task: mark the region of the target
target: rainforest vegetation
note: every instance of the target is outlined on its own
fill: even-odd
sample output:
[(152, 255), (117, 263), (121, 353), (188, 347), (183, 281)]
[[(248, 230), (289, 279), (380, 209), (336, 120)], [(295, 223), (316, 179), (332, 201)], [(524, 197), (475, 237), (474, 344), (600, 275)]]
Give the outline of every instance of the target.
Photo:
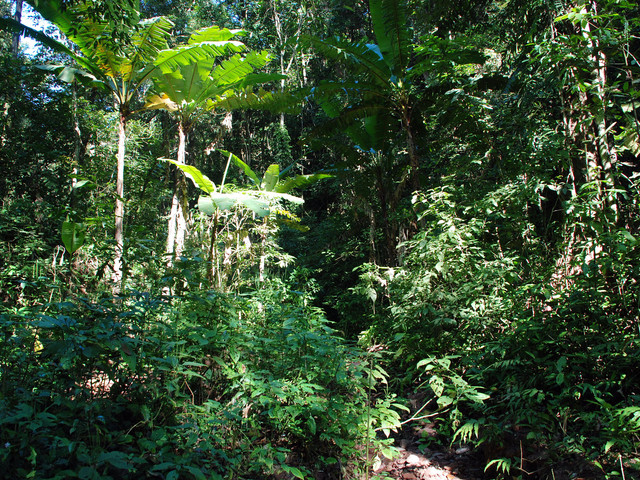
[(471, 449), (485, 477), (526, 479), (637, 478), (640, 474), (640, 5), (630, 0), (0, 0), (0, 477), (10, 479), (369, 479), (385, 477), (375, 467), (398, 453), (399, 440), (410, 437), (420, 451)]

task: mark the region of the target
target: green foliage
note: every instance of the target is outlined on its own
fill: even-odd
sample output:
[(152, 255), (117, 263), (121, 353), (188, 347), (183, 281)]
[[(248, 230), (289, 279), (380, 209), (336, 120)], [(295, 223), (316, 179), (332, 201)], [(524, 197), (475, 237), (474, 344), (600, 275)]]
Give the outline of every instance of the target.
[(61, 236), (65, 248), (70, 255), (74, 253), (84, 244), (85, 238), (85, 230), (86, 228), (84, 224), (75, 222), (65, 221), (62, 225)]
[[(186, 173), (196, 186), (209, 195), (200, 197), (198, 203), (199, 208), (204, 214), (213, 215), (218, 210), (231, 210), (237, 205), (242, 205), (248, 208), (260, 217), (268, 216), (271, 212), (271, 199), (285, 199), (294, 203), (303, 203), (302, 199), (277, 190), (276, 185), (279, 179), (279, 165), (271, 165), (264, 175), (261, 183), (255, 191), (249, 190), (231, 193), (221, 193), (225, 183), (221, 183), (219, 193), (212, 181), (195, 167), (182, 164), (173, 160), (165, 159)], [(239, 158), (229, 152), (221, 151), (229, 158), (229, 162), (233, 160), (248, 168)], [(251, 171), (254, 178), (258, 177)]]
[(4, 341), (0, 350), (2, 405), (2, 459), (10, 475), (68, 479), (72, 472), (81, 478), (115, 478), (129, 473), (144, 476), (160, 473), (188, 478), (222, 478), (232, 471), (243, 478), (282, 471), (305, 472), (360, 456), (359, 444), (378, 443), (373, 426), (386, 430), (396, 426), (398, 417), (390, 403), (382, 398), (368, 412), (364, 407), (378, 380), (370, 380), (370, 368), (382, 371), (337, 337), (317, 309), (308, 306), (308, 294), (291, 291), (276, 283), (248, 301), (214, 294), (177, 299), (171, 304), (143, 294), (95, 303), (83, 301), (58, 303), (39, 308), (4, 311), (0, 317)]
[[(0, 295), (0, 460), (8, 476), (42, 478), (355, 478), (365, 475), (375, 454), (393, 455), (393, 433), (401, 424), (402, 396), (416, 393), (422, 402), (414, 417), (428, 417), (436, 434), (423, 442), (478, 446), (490, 478), (559, 477), (566, 465), (573, 477), (631, 476), (640, 437), (638, 307), (640, 268), (638, 218), (638, 8), (633, 2), (606, 0), (575, 5), (564, 2), (439, 2), (375, 0), (367, 3), (233, 2), (144, 2), (144, 12), (169, 16), (144, 20), (130, 1), (120, 14), (104, 1), (70, 2), (33, 1), (79, 47), (75, 50), (4, 17), (2, 26), (29, 34), (78, 62), (72, 67), (47, 50), (37, 59), (3, 56), (0, 89)], [(123, 253), (126, 295), (108, 293), (112, 254), (113, 204), (123, 200), (112, 186), (116, 126), (135, 114), (140, 92), (148, 94), (145, 112), (127, 123), (128, 212)], [(157, 158), (168, 157), (203, 192), (183, 251), (167, 268), (164, 251), (165, 223), (157, 221), (170, 204), (175, 169)], [(291, 212), (284, 202), (303, 204), (293, 191), (308, 187), (302, 208)], [(292, 95), (282, 90), (286, 82), (312, 87)], [(180, 136), (177, 144), (168, 112), (178, 117)], [(184, 211), (195, 206), (184, 181)], [(250, 51), (235, 38), (242, 24)], [(47, 72), (76, 83), (59, 86)], [(364, 352), (338, 336), (360, 339)], [(218, 111), (238, 109), (221, 124)], [(79, 93), (78, 82), (99, 88)], [(179, 27), (171, 38), (169, 15)], [(265, 109), (288, 113), (275, 119)], [(54, 65), (36, 72), (33, 63)], [(133, 291), (163, 292), (163, 298)], [(303, 110), (288, 108), (309, 101)]]
[(387, 291), (389, 317), (374, 325), (370, 334), (377, 336), (384, 334), (396, 344), (398, 357), (408, 363), (421, 360), (421, 352), (446, 356), (465, 338), (481, 337), (488, 329), (501, 328), (503, 316), (514, 305), (508, 293), (516, 260), (487, 249), (481, 240), (485, 226), (477, 218), (460, 218), (451, 188), (443, 187), (414, 198), (414, 206), (420, 213), (418, 218), (428, 226), (402, 245), (405, 250), (402, 268), (385, 270), (378, 284), (388, 284)]
[(470, 385), (451, 367), (452, 361), (456, 361), (460, 356), (450, 356), (438, 359), (430, 357), (418, 362), (417, 367), (430, 377), (426, 381), (435, 397), (438, 410), (447, 411), (450, 424), (457, 430), (452, 438), (452, 442), (459, 436), (470, 438), (473, 433), (478, 434), (478, 422), (468, 422), (460, 427), (462, 416), (461, 407), (466, 403), (482, 405), (490, 396), (481, 392), (479, 387)]

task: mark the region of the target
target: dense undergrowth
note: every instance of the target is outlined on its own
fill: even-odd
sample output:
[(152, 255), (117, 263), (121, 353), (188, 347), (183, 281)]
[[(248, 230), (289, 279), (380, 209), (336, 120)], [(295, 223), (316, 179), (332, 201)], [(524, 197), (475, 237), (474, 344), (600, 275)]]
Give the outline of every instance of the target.
[[(612, 227), (596, 219), (571, 225), (580, 239), (571, 244), (561, 244), (538, 259), (549, 268), (531, 268), (538, 246), (530, 242), (528, 256), (522, 256), (523, 246), (499, 248), (490, 236), (492, 219), (476, 216), (478, 205), (467, 207), (445, 186), (414, 198), (425, 228), (403, 245), (406, 253), (402, 266), (391, 269), (370, 265), (360, 270), (360, 284), (354, 290), (370, 313), (371, 327), (363, 333), (367, 338), (386, 341), (396, 358), (391, 369), (395, 388), (414, 394), (421, 391), (430, 411), (441, 412), (430, 424), (436, 434), (423, 438), (425, 449), (438, 444), (472, 444), (484, 451), (487, 477), (540, 478), (570, 478), (581, 473), (611, 478), (622, 475), (631, 478), (638, 475), (638, 442), (640, 438), (640, 361), (637, 276), (640, 265), (637, 239), (625, 229)], [(573, 206), (577, 212), (588, 208), (588, 199)]]
[[(72, 1), (26, 1), (49, 15), (77, 46), (27, 55), (12, 49), (11, 2), (0, 1), (3, 75), (0, 88), (0, 477), (47, 479), (370, 479), (381, 456), (392, 456), (401, 429), (425, 435), (415, 440), (421, 450), (476, 447), (487, 479), (640, 478), (640, 137), (639, 106), (640, 11), (636, 3), (622, 0), (573, 1), (523, 0), (244, 2), (120, 2), (121, 12), (110, 0)], [(61, 83), (51, 71), (70, 81), (77, 72), (58, 63), (90, 69), (74, 83)]]
[(138, 293), (94, 302), (80, 299), (3, 311), (1, 316), (3, 340), (0, 350), (2, 404), (0, 418), (3, 445), (0, 452), (4, 478), (235, 478), (265, 478), (286, 472), (295, 477), (356, 475), (355, 470), (367, 468), (361, 459), (365, 448), (389, 453), (387, 440), (378, 439), (376, 431), (395, 427), (398, 415), (389, 397), (377, 394), (382, 372), (367, 353), (345, 343), (329, 326), (320, 311), (308, 305), (308, 295), (274, 285), (269, 298), (257, 293), (248, 298), (211, 292), (168, 299)]

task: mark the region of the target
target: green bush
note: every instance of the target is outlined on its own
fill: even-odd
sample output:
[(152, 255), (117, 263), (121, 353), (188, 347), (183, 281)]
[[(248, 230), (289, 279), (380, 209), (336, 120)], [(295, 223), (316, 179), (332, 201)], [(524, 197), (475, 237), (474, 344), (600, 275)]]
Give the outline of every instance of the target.
[(167, 300), (139, 293), (94, 303), (82, 300), (2, 312), (0, 324), (5, 341), (0, 344), (1, 383), (0, 414), (0, 462), (8, 467), (7, 474), (17, 478), (130, 478), (161, 476), (165, 478), (224, 478), (232, 473), (238, 478), (260, 478), (284, 471), (301, 478), (322, 470), (336, 476), (352, 461), (359, 461), (368, 445), (380, 450), (390, 440), (377, 438), (377, 430), (395, 428), (399, 418), (390, 400), (376, 392), (381, 370), (366, 354), (343, 343), (305, 293), (289, 291), (283, 284), (275, 283), (245, 298), (209, 293)]

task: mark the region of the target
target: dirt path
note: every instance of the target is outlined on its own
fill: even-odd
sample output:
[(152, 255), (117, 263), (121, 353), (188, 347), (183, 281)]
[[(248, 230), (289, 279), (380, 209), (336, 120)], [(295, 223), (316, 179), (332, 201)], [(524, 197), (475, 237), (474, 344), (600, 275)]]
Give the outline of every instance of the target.
[(408, 480), (482, 480), (482, 469), (480, 460), (477, 453), (474, 453), (467, 449), (461, 449), (444, 452), (440, 451), (426, 451), (422, 453), (410, 445), (399, 447), (401, 456), (393, 460), (385, 460), (375, 472), (379, 474), (386, 472), (390, 478)]

